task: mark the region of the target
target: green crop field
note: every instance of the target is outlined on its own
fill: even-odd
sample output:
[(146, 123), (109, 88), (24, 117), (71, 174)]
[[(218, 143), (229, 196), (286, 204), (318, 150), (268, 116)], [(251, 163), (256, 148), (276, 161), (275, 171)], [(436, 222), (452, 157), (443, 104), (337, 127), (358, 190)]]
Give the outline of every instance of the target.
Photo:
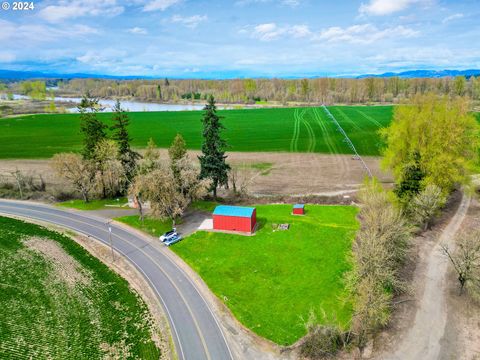
[[(351, 150), (346, 146), (341, 136), (323, 108), (304, 108), (252, 109), (218, 111), (224, 118), (226, 129), (224, 134), (230, 145), (229, 151), (278, 151), (336, 153), (351, 154)], [(0, 119), (0, 158), (47, 158), (58, 152), (79, 151), (82, 145), (82, 140), (79, 128), (79, 116), (75, 114), (43, 114)], [(130, 129), (134, 147), (144, 147), (151, 136), (160, 147), (168, 147), (176, 134), (182, 133), (190, 149), (200, 149), (201, 145), (202, 111), (183, 111), (181, 112), (138, 112), (129, 114), (131, 121)], [(361, 155), (378, 155), (380, 142), (378, 134), (379, 128), (388, 125), (392, 116), (392, 106), (367, 107), (363, 106), (336, 106), (328, 107), (352, 140)], [(104, 113), (99, 117), (108, 124), (112, 115)]]
[(126, 281), (114, 273), (105, 265), (85, 251), (82, 247), (66, 236), (39, 226), (0, 216), (0, 359), (159, 359), (160, 351), (152, 340), (152, 333), (157, 332), (145, 305), (138, 295), (130, 289)]
[[(351, 306), (345, 299), (345, 290), (343, 280), (344, 273), (349, 267), (348, 259), (352, 245), (352, 240), (358, 227), (356, 218), (357, 208), (350, 206), (330, 206), (306, 205), (306, 216), (291, 216), (291, 205), (261, 205), (256, 207), (260, 228), (256, 235), (249, 237), (239, 235), (198, 231), (170, 248), (186, 261), (200, 275), (210, 288), (231, 310), (239, 321), (256, 333), (279, 344), (285, 345), (292, 344), (306, 333), (304, 322), (312, 309), (320, 317), (323, 312), (333, 321), (337, 320), (343, 326), (347, 324), (351, 316)], [(286, 231), (274, 230), (273, 224), (290, 223), (290, 229)]]

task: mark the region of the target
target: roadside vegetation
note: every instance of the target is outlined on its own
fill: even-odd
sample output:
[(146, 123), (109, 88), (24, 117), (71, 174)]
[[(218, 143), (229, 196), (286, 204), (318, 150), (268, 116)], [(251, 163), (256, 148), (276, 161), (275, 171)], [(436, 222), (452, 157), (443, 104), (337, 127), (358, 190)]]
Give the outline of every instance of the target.
[(160, 350), (152, 339), (161, 336), (145, 305), (137, 293), (130, 289), (128, 283), (68, 237), (39, 226), (0, 216), (0, 271), (2, 275), (0, 297), (1, 308), (0, 313), (0, 358), (7, 359), (42, 358), (65, 358), (100, 359), (111, 358), (134, 359), (159, 359)]
[(62, 207), (80, 210), (86, 210), (88, 211), (93, 210), (112, 209), (110, 208), (117, 209), (129, 209), (129, 207), (124, 207), (127, 203), (127, 198), (123, 197), (121, 197), (114, 199), (99, 199), (91, 200), (88, 202), (79, 199), (66, 201), (57, 203), (57, 206)]

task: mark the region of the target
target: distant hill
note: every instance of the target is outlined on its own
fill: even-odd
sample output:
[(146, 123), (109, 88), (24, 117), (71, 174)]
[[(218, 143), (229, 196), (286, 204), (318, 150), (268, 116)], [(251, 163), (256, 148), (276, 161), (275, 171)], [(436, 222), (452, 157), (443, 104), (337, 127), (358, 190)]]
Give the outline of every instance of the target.
[(393, 72), (389, 72), (381, 74), (368, 74), (357, 76), (357, 78), (378, 77), (389, 77), (412, 78), (433, 78), (448, 77), (463, 76), (467, 77), (476, 76), (480, 76), (480, 69), (469, 69), (467, 70), (414, 70), (395, 73)]
[[(87, 78), (123, 80), (142, 79), (154, 79), (163, 78), (160, 76), (119, 76), (99, 74), (73, 73), (67, 74), (32, 71), (24, 71), (0, 70), (0, 79), (5, 80), (48, 79), (64, 79)], [(433, 78), (463, 76), (469, 77), (474, 76), (480, 76), (480, 69), (469, 69), (467, 70), (413, 70), (401, 72), (388, 72), (381, 74), (366, 74), (353, 77), (358, 79), (372, 77), (389, 77), (412, 78)], [(211, 75), (203, 77), (197, 75), (193, 78), (218, 79), (246, 78), (239, 73), (227, 73), (214, 76)], [(305, 76), (285, 76), (284, 79), (293, 79), (302, 78)], [(327, 77), (349, 77), (347, 76), (324, 75)], [(309, 78), (324, 77), (320, 76), (310, 75)], [(251, 76), (254, 78), (265, 78), (265, 76)]]

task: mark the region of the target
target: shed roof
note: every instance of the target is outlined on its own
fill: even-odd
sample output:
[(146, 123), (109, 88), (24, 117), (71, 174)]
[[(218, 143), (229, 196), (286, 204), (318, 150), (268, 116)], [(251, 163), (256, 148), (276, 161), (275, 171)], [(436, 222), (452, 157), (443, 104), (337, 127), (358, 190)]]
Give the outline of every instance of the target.
[(224, 205), (220, 205), (215, 208), (213, 215), (229, 216), (246, 217), (251, 217), (255, 209), (256, 208), (250, 207), (230, 206)]
[(296, 204), (292, 207), (297, 208), (303, 209), (305, 205), (303, 204)]

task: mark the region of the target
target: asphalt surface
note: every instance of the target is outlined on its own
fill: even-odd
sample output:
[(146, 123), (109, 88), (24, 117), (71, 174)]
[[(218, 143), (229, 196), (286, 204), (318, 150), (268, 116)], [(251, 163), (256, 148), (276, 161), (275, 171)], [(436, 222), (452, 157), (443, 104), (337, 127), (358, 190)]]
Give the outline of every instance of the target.
[[(112, 241), (114, 249), (128, 259), (142, 274), (155, 292), (163, 306), (170, 325), (177, 355), (180, 360), (228, 360), (233, 358), (224, 335), (216, 318), (207, 303), (193, 283), (183, 271), (168, 257), (168, 251), (157, 246), (152, 246), (152, 239), (111, 223), (112, 233)], [(78, 212), (61, 210), (49, 206), (26, 202), (0, 200), (0, 213), (14, 215), (39, 220), (68, 228), (96, 239), (109, 245), (109, 234), (106, 220)]]

